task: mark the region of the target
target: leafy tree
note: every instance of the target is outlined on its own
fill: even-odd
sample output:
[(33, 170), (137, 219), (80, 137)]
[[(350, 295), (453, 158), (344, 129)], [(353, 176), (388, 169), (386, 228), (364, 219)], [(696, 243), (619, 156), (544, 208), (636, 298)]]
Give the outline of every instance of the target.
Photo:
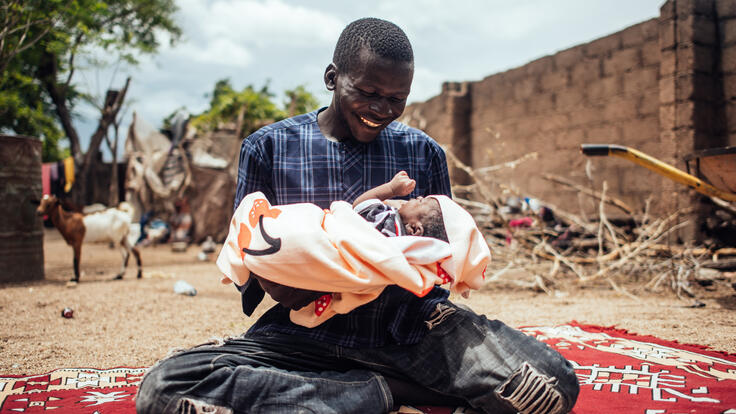
[[(5, 25), (0, 34), (0, 87), (0, 130), (42, 137), (49, 147), (55, 147), (62, 132), (67, 139), (76, 164), (75, 201), (81, 205), (89, 202), (86, 180), (96, 163), (101, 143), (123, 104), (130, 78), (120, 90), (109, 90), (101, 107), (99, 123), (86, 151), (82, 150), (78, 133), (72, 122), (75, 106), (83, 95), (73, 80), (80, 56), (90, 56), (95, 49), (104, 51), (107, 56), (135, 64), (135, 53), (154, 53), (160, 45), (161, 34), (167, 34), (172, 43), (179, 39), (181, 31), (172, 18), (177, 8), (172, 0), (1, 0), (0, 19)], [(49, 149), (46, 155), (55, 156), (59, 153)]]
[(287, 109), (289, 117), (299, 114), (309, 112), (315, 109), (319, 106), (318, 100), (309, 92), (306, 89), (303, 85), (299, 85), (295, 89), (284, 91), (287, 99), (284, 104)]
[(248, 85), (241, 91), (234, 90), (229, 79), (224, 79), (217, 82), (211, 96), (209, 110), (195, 117), (192, 121), (192, 125), (200, 129), (213, 130), (228, 122), (235, 122), (235, 134), (241, 137), (243, 132), (250, 133), (266, 122), (279, 120), (285, 118), (286, 113), (277, 107), (272, 99), (274, 95), (268, 90), (268, 84), (264, 85), (260, 90), (256, 90), (252, 85)]
[(279, 108), (273, 101), (274, 95), (269, 90), (268, 83), (258, 90), (251, 85), (246, 86), (243, 90), (237, 91), (233, 88), (229, 79), (223, 79), (216, 82), (215, 86), (210, 98), (210, 109), (192, 119), (192, 125), (202, 130), (213, 130), (219, 128), (225, 123), (234, 123), (236, 136), (240, 137), (250, 133), (267, 123), (283, 119), (288, 116), (313, 110), (318, 106), (318, 100), (301, 85), (293, 90), (289, 90), (284, 93), (288, 99), (284, 105), (286, 109)]

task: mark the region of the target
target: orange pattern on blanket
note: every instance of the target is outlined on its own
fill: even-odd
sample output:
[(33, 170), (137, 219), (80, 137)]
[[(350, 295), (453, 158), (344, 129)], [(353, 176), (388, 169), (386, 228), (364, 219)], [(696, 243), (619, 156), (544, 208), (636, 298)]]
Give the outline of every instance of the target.
[(277, 218), (281, 211), (275, 208), (270, 208), (268, 201), (264, 199), (258, 199), (253, 202), (253, 206), (249, 213), (249, 223), (252, 229), (254, 228), (258, 222), (260, 216), (263, 216), (271, 218)]
[(251, 233), (249, 228), (244, 223), (240, 223), (238, 237), (237, 237), (239, 252), (240, 250), (241, 260), (245, 258), (245, 252), (242, 248), (248, 248), (251, 240)]
[[(240, 223), (237, 240), (241, 258), (241, 260), (245, 258), (245, 253), (242, 248), (249, 248), (251, 239), (252, 238), (251, 229), (257, 225), (260, 217), (263, 216), (276, 219), (282, 211), (275, 208), (270, 208), (268, 201), (264, 199), (258, 199), (253, 202), (253, 205), (249, 213), (248, 223), (250, 228), (244, 223)], [(233, 225), (238, 224), (233, 216)]]

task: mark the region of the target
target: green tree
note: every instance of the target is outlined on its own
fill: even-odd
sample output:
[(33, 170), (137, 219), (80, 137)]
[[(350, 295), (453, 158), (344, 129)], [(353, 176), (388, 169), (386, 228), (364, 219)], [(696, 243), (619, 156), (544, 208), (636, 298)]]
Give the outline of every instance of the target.
[(202, 130), (213, 130), (219, 128), (223, 123), (234, 122), (236, 135), (241, 137), (243, 133), (250, 133), (265, 123), (285, 118), (286, 113), (273, 102), (274, 95), (268, 90), (268, 84), (264, 85), (260, 90), (256, 90), (252, 85), (248, 85), (241, 91), (234, 90), (229, 79), (217, 81), (210, 100), (210, 108), (205, 112), (195, 117), (192, 121), (192, 125)]
[(288, 112), (288, 116), (292, 116), (303, 113), (309, 112), (315, 109), (319, 106), (318, 100), (309, 92), (306, 89), (303, 85), (299, 85), (295, 89), (284, 91), (287, 99), (284, 104)]
[(213, 130), (219, 128), (225, 123), (234, 123), (236, 136), (240, 137), (251, 133), (265, 124), (283, 119), (288, 116), (313, 110), (319, 105), (317, 99), (302, 86), (285, 92), (287, 99), (284, 105), (286, 109), (279, 108), (273, 101), (274, 95), (269, 90), (268, 83), (259, 90), (250, 85), (246, 86), (243, 90), (237, 91), (233, 88), (229, 79), (223, 79), (216, 82), (214, 89), (210, 97), (210, 109), (192, 119), (191, 124), (201, 130)]
[[(66, 137), (76, 166), (75, 201), (81, 204), (89, 202), (87, 180), (96, 163), (100, 145), (123, 104), (130, 79), (118, 90), (108, 90), (100, 107), (100, 120), (85, 152), (81, 148), (79, 135), (73, 124), (73, 110), (83, 95), (73, 80), (80, 56), (90, 56), (93, 50), (101, 50), (110, 58), (136, 64), (135, 54), (154, 53), (160, 45), (160, 40), (165, 33), (173, 44), (182, 32), (172, 18), (177, 9), (173, 0), (0, 0), (0, 19), (5, 25), (0, 34), (0, 104), (0, 130), (41, 137), (51, 148), (62, 134)], [(59, 155), (57, 151), (49, 149), (47, 156)]]

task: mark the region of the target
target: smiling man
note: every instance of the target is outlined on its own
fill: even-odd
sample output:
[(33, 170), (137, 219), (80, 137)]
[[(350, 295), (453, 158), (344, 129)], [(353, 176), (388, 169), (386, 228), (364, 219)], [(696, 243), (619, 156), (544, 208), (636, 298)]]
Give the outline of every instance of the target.
[[(437, 285), (421, 298), (396, 286), (388, 286), (377, 299), (310, 329), (290, 322), (289, 310), (302, 308), (325, 293), (289, 288), (254, 276), (241, 289), (243, 310), (249, 316), (267, 292), (278, 303), (261, 316), (246, 334), (217, 345), (200, 346), (160, 361), (144, 376), (137, 397), (137, 410), (142, 413), (385, 413), (401, 404), (467, 405), (486, 413), (563, 413), (573, 408), (579, 388), (572, 366), (555, 351), (523, 333), (449, 302), (449, 292)], [(402, 114), (411, 88), (414, 66), (413, 49), (403, 30), (391, 22), (367, 17), (348, 24), (338, 40), (332, 61), (326, 68), (323, 81), (334, 97), (329, 107), (271, 124), (246, 138), (241, 147), (235, 208), (248, 193), (261, 191), (272, 205), (311, 202), (327, 209), (333, 200), (352, 201), (367, 190), (389, 181), (398, 171), (404, 171), (417, 182), (407, 199), (434, 194), (451, 196), (445, 155), (437, 143), (425, 133), (394, 121)]]

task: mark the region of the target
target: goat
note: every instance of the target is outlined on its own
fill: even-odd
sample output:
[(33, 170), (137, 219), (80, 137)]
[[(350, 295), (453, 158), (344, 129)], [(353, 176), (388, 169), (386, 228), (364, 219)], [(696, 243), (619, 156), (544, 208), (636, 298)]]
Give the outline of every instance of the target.
[(123, 261), (120, 273), (114, 279), (122, 279), (131, 253), (135, 256), (138, 268), (137, 278), (142, 278), (142, 263), (138, 249), (130, 244), (128, 239), (131, 223), (130, 213), (114, 208), (110, 208), (102, 212), (86, 215), (75, 212), (68, 212), (63, 209), (59, 200), (54, 195), (44, 195), (36, 211), (39, 216), (48, 215), (54, 225), (59, 231), (68, 245), (72, 246), (74, 254), (74, 276), (70, 281), (75, 283), (79, 281), (80, 275), (79, 271), (82, 243), (103, 242), (110, 242), (116, 244), (120, 244)]

